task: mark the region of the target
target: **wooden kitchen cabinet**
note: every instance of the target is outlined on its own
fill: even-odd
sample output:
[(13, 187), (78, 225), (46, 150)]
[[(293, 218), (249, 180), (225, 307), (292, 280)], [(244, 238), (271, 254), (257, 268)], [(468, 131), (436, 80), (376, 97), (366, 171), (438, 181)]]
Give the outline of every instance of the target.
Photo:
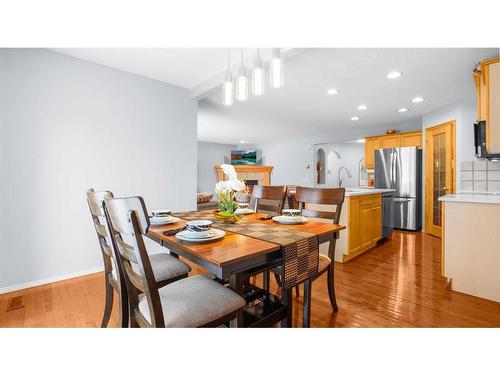
[(365, 140), (365, 168), (368, 169), (374, 169), (375, 167), (375, 150), (381, 148), (380, 137), (376, 136), (377, 137), (366, 137)]
[(382, 197), (380, 193), (374, 194), (347, 197), (348, 208), (347, 213), (348, 218), (347, 223), (347, 246), (345, 250), (342, 242), (339, 243), (339, 249), (343, 249), (343, 253), (340, 261), (345, 262), (353, 258), (374, 247), (381, 238), (382, 232)]
[(415, 147), (422, 148), (422, 132), (420, 131), (413, 132), (401, 133), (368, 137), (365, 138), (365, 169), (375, 169), (375, 150), (379, 149), (405, 147)]
[(401, 147), (401, 135), (399, 134), (395, 134), (393, 135), (389, 135), (380, 137), (381, 139), (380, 143), (381, 145), (380, 149), (390, 148), (394, 148)]
[(490, 154), (500, 153), (500, 59), (499, 57), (487, 60), (480, 63), (474, 73), (474, 79), (476, 87), (478, 102), (477, 114), (478, 118), (477, 120), (486, 122), (486, 147)]
[(420, 132), (402, 133), (401, 136), (401, 147), (415, 147), (422, 148), (422, 132), (418, 131)]

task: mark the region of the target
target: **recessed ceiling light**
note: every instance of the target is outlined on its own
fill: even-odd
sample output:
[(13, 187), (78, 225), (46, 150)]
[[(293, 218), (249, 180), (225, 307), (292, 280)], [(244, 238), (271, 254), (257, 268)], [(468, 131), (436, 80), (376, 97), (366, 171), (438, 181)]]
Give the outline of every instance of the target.
[(240, 144), (243, 144), (247, 142), (243, 140), (242, 140), (241, 139)]
[(402, 112), (400, 113), (405, 112), (409, 111), (408, 110), (407, 108), (401, 108), (397, 110), (399, 111), (397, 112)]
[(365, 105), (360, 105), (359, 107), (358, 105), (358, 110), (366, 110), (367, 108), (367, 106)]
[(412, 99), (412, 102), (415, 103), (419, 103), (425, 100), (424, 99), (423, 97), (416, 97)]
[(351, 121), (358, 121), (359, 119), (359, 117), (355, 116), (353, 117), (351, 117)]
[(338, 94), (338, 90), (334, 88), (332, 88), (328, 90), (327, 93), (329, 95), (333, 95)]
[(361, 139), (356, 140), (357, 143), (365, 143), (365, 139), (363, 138)]
[(402, 76), (402, 73), (397, 71), (392, 71), (394, 72), (390, 72), (387, 76), (388, 79), (394, 79), (398, 78)]

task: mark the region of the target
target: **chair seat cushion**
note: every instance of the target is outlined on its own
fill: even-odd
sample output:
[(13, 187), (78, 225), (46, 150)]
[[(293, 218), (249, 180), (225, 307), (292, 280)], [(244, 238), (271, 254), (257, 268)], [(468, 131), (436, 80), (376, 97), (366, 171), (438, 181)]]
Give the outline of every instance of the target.
[[(190, 272), (191, 268), (187, 264), (172, 256), (168, 254), (164, 253), (158, 253), (149, 255), (149, 257), (154, 275), (155, 275), (155, 280), (159, 282), (178, 277), (186, 274)], [(112, 275), (116, 280), (116, 272), (113, 267)], [(137, 272), (139, 272), (137, 267), (134, 263), (132, 266)]]
[[(202, 275), (198, 275), (182, 279), (159, 289), (159, 293), (166, 327), (199, 327), (233, 312), (245, 306), (246, 303), (244, 299), (236, 293), (222, 285)], [(146, 320), (151, 322), (149, 308), (146, 298), (142, 298), (139, 304), (139, 310)]]

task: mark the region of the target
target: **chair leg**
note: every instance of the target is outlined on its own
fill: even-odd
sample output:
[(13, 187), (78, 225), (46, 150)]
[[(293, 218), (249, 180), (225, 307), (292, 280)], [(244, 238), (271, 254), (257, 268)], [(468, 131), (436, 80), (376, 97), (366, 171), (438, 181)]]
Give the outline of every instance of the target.
[(105, 274), (105, 304), (103, 316), (101, 326), (101, 328), (106, 328), (109, 322), (110, 317), (111, 315), (113, 304), (114, 290), (111, 284), (109, 283), (107, 274)]
[(299, 285), (296, 285), (295, 287), (296, 297), (300, 297), (300, 289)]
[(311, 305), (311, 280), (309, 279), (304, 282), (304, 288), (303, 309), (303, 328), (308, 328), (310, 327)]
[(270, 271), (268, 270), (263, 273), (263, 289), (267, 292), (269, 292), (270, 276)]
[(334, 265), (332, 260), (332, 264), (329, 266), (327, 274), (328, 292), (331, 305), (334, 312), (338, 312), (338, 307), (336, 299), (334, 283)]
[(123, 328), (129, 328), (130, 314), (130, 308), (128, 299), (128, 295), (125, 293), (119, 293), (120, 295), (120, 327)]
[(281, 289), (281, 281), (280, 276), (276, 273), (274, 273), (274, 275), (276, 282)]

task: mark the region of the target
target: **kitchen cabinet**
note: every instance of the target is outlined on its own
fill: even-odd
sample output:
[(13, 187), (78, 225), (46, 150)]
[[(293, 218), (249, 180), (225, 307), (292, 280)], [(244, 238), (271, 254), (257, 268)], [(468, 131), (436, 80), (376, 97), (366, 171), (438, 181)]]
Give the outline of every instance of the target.
[(338, 250), (336, 258), (337, 261), (345, 262), (355, 257), (376, 246), (382, 235), (382, 196), (380, 193), (346, 197), (347, 210), (346, 211), (347, 221), (346, 229), (347, 237), (347, 241), (338, 241)]
[(368, 169), (374, 169), (375, 167), (375, 150), (381, 148), (380, 137), (376, 136), (377, 137), (366, 137), (365, 140), (365, 168)]
[(401, 147), (415, 147), (422, 148), (422, 132), (418, 131), (420, 132), (402, 133), (401, 136)]
[(381, 139), (380, 143), (381, 145), (380, 149), (390, 148), (394, 148), (401, 147), (401, 135), (399, 134), (395, 134), (393, 135), (389, 135), (380, 137)]
[(500, 59), (499, 57), (487, 60), (480, 63), (474, 73), (474, 79), (478, 99), (477, 104), (477, 121), (486, 121), (486, 147), (490, 154), (500, 153)]
[(422, 148), (422, 131), (415, 131), (417, 132), (412, 132), (366, 137), (365, 140), (365, 169), (375, 169), (375, 155), (374, 151), (377, 149), (404, 147), (415, 147)]

